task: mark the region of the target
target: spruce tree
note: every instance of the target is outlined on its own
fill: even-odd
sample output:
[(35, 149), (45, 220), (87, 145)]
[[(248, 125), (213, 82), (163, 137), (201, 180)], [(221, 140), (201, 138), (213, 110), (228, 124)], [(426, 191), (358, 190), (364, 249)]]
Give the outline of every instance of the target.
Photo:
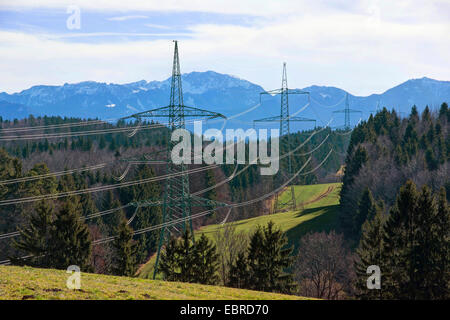
[(123, 210), (118, 208), (122, 206), (120, 202), (117, 200), (113, 200), (109, 205), (106, 210), (115, 209), (119, 209), (110, 214), (106, 215), (102, 217), (103, 222), (106, 226), (109, 231), (109, 232), (114, 233), (116, 228), (117, 228), (123, 219), (125, 219), (125, 215)]
[(136, 245), (133, 239), (133, 231), (127, 224), (127, 220), (123, 218), (118, 227), (115, 228), (116, 238), (113, 243), (114, 252), (112, 266), (112, 270), (113, 274), (123, 276), (133, 276), (136, 270)]
[(368, 276), (367, 272), (367, 268), (372, 265), (378, 265), (383, 272), (384, 268), (383, 257), (383, 227), (384, 219), (382, 211), (378, 210), (374, 218), (365, 222), (362, 227), (362, 235), (356, 252), (359, 258), (359, 259), (355, 261), (355, 267), (357, 276), (356, 281), (356, 296), (361, 299), (381, 299), (384, 293), (380, 290), (369, 290), (367, 287), (367, 280)]
[(51, 266), (58, 269), (65, 269), (71, 265), (76, 265), (85, 270), (88, 269), (91, 251), (91, 242), (88, 229), (85, 223), (80, 219), (81, 215), (79, 203), (73, 198), (68, 198), (63, 204), (61, 210), (57, 213), (53, 224), (54, 228), (52, 232), (50, 249), (49, 253)]
[(215, 246), (208, 239), (205, 235), (202, 235), (198, 241), (194, 244), (191, 237), (189, 230), (185, 231), (180, 239), (171, 238), (161, 256), (161, 261), (159, 266), (159, 270), (163, 275), (164, 279), (171, 281), (191, 282), (205, 284), (216, 284), (218, 280), (218, 257)]
[(371, 220), (375, 215), (377, 211), (377, 206), (373, 198), (371, 191), (367, 187), (363, 193), (358, 204), (358, 209), (355, 214), (353, 218), (353, 234), (356, 239), (359, 240), (361, 233), (361, 228), (363, 224), (366, 220)]
[(439, 118), (442, 119), (446, 119), (449, 123), (450, 121), (450, 111), (448, 107), (448, 104), (444, 102), (443, 104), (442, 102), (439, 112)]
[[(216, 182), (213, 171), (211, 170), (207, 170), (205, 174), (205, 181), (206, 187), (211, 187), (215, 185), (216, 183)], [(212, 200), (216, 200), (217, 198), (217, 192), (215, 188), (213, 188), (205, 193), (205, 197)]]
[(165, 279), (170, 281), (193, 282), (194, 280), (194, 274), (195, 264), (194, 253), (195, 249), (189, 230), (186, 230), (180, 239), (171, 238), (165, 250), (161, 256), (160, 271), (163, 275)]
[(264, 239), (263, 232), (261, 226), (258, 226), (252, 236), (251, 236), (247, 255), (247, 259), (249, 268), (249, 280), (248, 282), (250, 286), (248, 289), (260, 290), (268, 286), (264, 283), (267, 279), (264, 268), (264, 264), (263, 260), (265, 253), (263, 248), (264, 244)]
[(438, 248), (441, 253), (434, 255), (434, 277), (435, 281), (432, 285), (433, 298), (438, 299), (450, 299), (450, 209), (447, 201), (445, 188), (443, 186), (440, 190), (437, 201), (437, 214), (435, 223), (436, 227), (435, 231), (436, 235), (434, 247)]
[(292, 293), (295, 288), (293, 274), (285, 272), (293, 265), (293, 257), (291, 256), (293, 248), (286, 248), (287, 242), (287, 238), (280, 229), (276, 228), (271, 220), (265, 228), (258, 227), (250, 240), (250, 245), (248, 251), (249, 279), (250, 289), (272, 292), (288, 293)]
[[(216, 184), (216, 182), (213, 171), (211, 170), (207, 170), (205, 174), (205, 182), (206, 188), (210, 188), (211, 187), (212, 188), (205, 193), (205, 198), (213, 200), (217, 200), (217, 193), (216, 188), (212, 187)], [(216, 216), (216, 211), (213, 211), (210, 216), (210, 219), (214, 219)], [(215, 206), (211, 206), (208, 208), (213, 209), (214, 207)]]
[(161, 255), (161, 259), (159, 265), (159, 270), (162, 274), (164, 279), (168, 281), (180, 281), (179, 256), (179, 248), (178, 241), (175, 237), (171, 237), (169, 241)]
[(204, 284), (208, 284), (212, 285), (218, 283), (218, 256), (216, 252), (216, 246), (210, 242), (206, 236), (203, 233), (200, 238), (195, 242), (193, 256), (194, 254), (193, 275), (193, 282), (198, 283)]
[(362, 167), (367, 163), (368, 159), (368, 154), (366, 148), (360, 145), (359, 145), (353, 153), (347, 156), (345, 171), (342, 188), (340, 194), (341, 199), (340, 204), (341, 215), (339, 217), (342, 228), (346, 236), (351, 237), (354, 230), (353, 225), (353, 213), (357, 208), (351, 204), (355, 202), (353, 198), (347, 194), (355, 178), (359, 173)]
[(250, 284), (249, 273), (250, 273), (247, 259), (245, 252), (241, 251), (238, 255), (235, 262), (230, 266), (229, 273), (228, 277), (229, 281), (226, 286), (237, 288), (250, 288)]
[(417, 193), (415, 184), (409, 180), (400, 190), (395, 205), (390, 211), (390, 215), (384, 226), (383, 249), (383, 270), (384, 280), (382, 284), (384, 297), (396, 299), (445, 299), (448, 295), (448, 281), (449, 277), (448, 270), (449, 236), (449, 220), (448, 207), (445, 197), (445, 192), (441, 191), (437, 202), (426, 185)]
[(194, 276), (194, 265), (195, 261), (194, 256), (194, 244), (192, 241), (192, 237), (189, 229), (186, 229), (181, 238), (179, 244), (179, 256), (180, 282), (193, 282)]
[[(160, 196), (160, 189), (157, 183), (152, 182), (128, 188), (124, 188), (121, 192), (121, 197), (122, 203), (127, 203), (131, 201), (137, 201), (151, 199), (158, 199)], [(139, 213), (133, 221), (131, 226), (136, 230), (146, 228), (161, 223), (162, 219), (161, 207), (147, 207), (139, 208)], [(141, 235), (138, 239), (138, 246), (137, 259), (138, 263), (145, 261), (151, 253), (155, 252), (159, 235), (158, 231), (154, 231)], [(155, 176), (154, 171), (148, 166), (142, 165), (137, 168), (136, 180), (147, 179)]]
[(412, 271), (410, 268), (411, 254), (411, 250), (413, 243), (413, 232), (415, 228), (417, 201), (418, 196), (415, 184), (409, 180), (404, 186), (400, 188), (394, 207), (391, 208), (389, 217), (384, 225), (384, 235), (383, 239), (384, 247), (384, 253), (388, 258), (382, 271), (382, 273), (386, 275), (382, 284), (384, 288), (388, 298), (393, 298), (400, 299), (409, 297), (411, 283), (410, 278)]
[(25, 264), (37, 267), (52, 267), (48, 254), (49, 253), (52, 239), (51, 240), (54, 216), (54, 209), (52, 204), (46, 200), (42, 200), (36, 204), (34, 212), (27, 216), (28, 220), (24, 228), (19, 228), (20, 236), (13, 244), (17, 249), (24, 252), (28, 255), (33, 255), (30, 259), (23, 260), (13, 259), (13, 264)]

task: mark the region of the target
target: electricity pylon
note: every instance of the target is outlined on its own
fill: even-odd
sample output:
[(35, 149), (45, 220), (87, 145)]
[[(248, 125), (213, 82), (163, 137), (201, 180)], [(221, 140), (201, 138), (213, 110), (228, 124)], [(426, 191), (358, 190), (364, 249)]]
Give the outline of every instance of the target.
[[(260, 99), (263, 94), (276, 95), (281, 95), (281, 101), (280, 116), (275, 116), (254, 120), (254, 122), (280, 122), (280, 153), (290, 153), (287, 160), (288, 164), (288, 173), (290, 177), (292, 174), (292, 155), (290, 154), (291, 146), (290, 126), (290, 122), (313, 122), (316, 126), (316, 120), (302, 117), (290, 116), (289, 109), (289, 94), (304, 94), (308, 95), (308, 101), (309, 99), (309, 92), (296, 89), (288, 89), (286, 64), (284, 61), (283, 66), (282, 84), (281, 88), (269, 91), (260, 92)], [(294, 189), (294, 185), (291, 185), (291, 199), (287, 204), (292, 206), (293, 211), (297, 208)], [(278, 204), (278, 194), (275, 195), (275, 206)], [(278, 210), (276, 206), (274, 211)]]
[[(176, 219), (180, 219), (183, 226), (183, 231), (186, 231), (188, 227), (191, 231), (192, 241), (194, 241), (194, 236), (191, 215), (192, 207), (201, 207), (222, 206), (227, 205), (220, 202), (196, 196), (191, 196), (189, 188), (189, 175), (186, 171), (186, 164), (182, 162), (181, 164), (174, 164), (171, 160), (172, 149), (176, 144), (170, 136), (174, 130), (181, 129), (185, 129), (185, 119), (188, 117), (201, 117), (206, 119), (227, 118), (222, 114), (197, 108), (185, 106), (183, 100), (182, 85), (177, 41), (175, 43), (171, 81), (170, 102), (168, 106), (133, 114), (122, 119), (127, 119), (134, 118), (141, 122), (142, 118), (168, 118), (168, 137), (166, 159), (166, 169), (167, 173), (176, 175), (166, 179), (162, 204), (163, 223), (167, 223)], [(168, 233), (165, 226), (161, 229), (159, 240), (156, 260), (153, 277), (155, 279), (157, 271), (162, 247), (168, 242)], [(140, 207), (157, 206), (161, 205), (161, 201), (157, 199), (148, 199), (134, 202), (133, 205)], [(136, 161), (136, 159), (132, 159), (129, 161)], [(189, 220), (189, 226), (186, 225)]]
[(351, 127), (350, 122), (350, 113), (358, 113), (362, 114), (362, 111), (349, 108), (349, 104), (348, 93), (346, 95), (346, 100), (345, 109), (333, 111), (333, 113), (344, 113), (344, 129), (346, 130), (350, 130)]

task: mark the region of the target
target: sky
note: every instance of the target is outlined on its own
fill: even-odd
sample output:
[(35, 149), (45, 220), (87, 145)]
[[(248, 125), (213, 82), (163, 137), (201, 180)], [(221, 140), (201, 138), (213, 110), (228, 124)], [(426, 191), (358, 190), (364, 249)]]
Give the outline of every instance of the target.
[(281, 83), (282, 64), (286, 61), (289, 87), (302, 88), (312, 85), (335, 86), (361, 96), (382, 92), (409, 79), (425, 77), (441, 80), (450, 80), (450, 0), (317, 0), (313, 1), (293, 0), (205, 0), (101, 0), (97, 1), (89, 0), (0, 0), (0, 92), (17, 92), (38, 84), (59, 85), (90, 80), (109, 83), (125, 83), (143, 80), (163, 80), (170, 76), (173, 53), (173, 40), (178, 39), (182, 73), (211, 70), (236, 76), (260, 85), (267, 90), (278, 88)]

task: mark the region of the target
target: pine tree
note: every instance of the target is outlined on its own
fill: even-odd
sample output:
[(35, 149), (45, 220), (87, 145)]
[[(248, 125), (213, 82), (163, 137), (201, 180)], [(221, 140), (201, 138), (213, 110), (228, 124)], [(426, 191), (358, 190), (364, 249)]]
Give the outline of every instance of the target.
[(265, 253), (263, 248), (264, 244), (264, 238), (262, 229), (259, 225), (253, 234), (250, 239), (249, 247), (248, 249), (247, 258), (249, 269), (249, 279), (248, 283), (251, 286), (247, 288), (257, 290), (262, 287), (267, 287), (263, 282), (267, 280), (262, 259), (263, 260)]
[(351, 205), (354, 201), (347, 193), (351, 185), (361, 169), (368, 161), (368, 154), (366, 148), (360, 145), (356, 149), (353, 154), (349, 154), (347, 157), (344, 177), (343, 178), (343, 183), (340, 194), (341, 199), (340, 204), (340, 209), (342, 213), (339, 218), (340, 219), (340, 223), (346, 236), (351, 236), (353, 231), (353, 217), (354, 207)]
[(412, 255), (411, 268), (414, 269), (413, 275), (410, 279), (414, 284), (413, 289), (415, 293), (413, 297), (420, 299), (430, 299), (434, 296), (431, 290), (436, 280), (435, 278), (436, 274), (433, 269), (435, 268), (433, 261), (435, 252), (442, 249), (438, 247), (441, 243), (436, 237), (436, 228), (437, 208), (430, 189), (425, 185), (421, 191), (418, 200), (416, 212), (417, 216), (416, 221), (417, 225), (414, 237), (414, 242), (412, 248)]
[(114, 233), (116, 228), (117, 228), (122, 220), (125, 219), (125, 215), (122, 209), (119, 209), (118, 208), (122, 206), (119, 200), (114, 200), (114, 198), (112, 192), (111, 193), (107, 193), (106, 199), (108, 199), (112, 201), (108, 203), (105, 203), (105, 210), (116, 209), (118, 209), (112, 213), (107, 215), (102, 216), (102, 221), (103, 223), (106, 227), (109, 233)]
[(385, 276), (382, 285), (384, 288), (388, 298), (393, 298), (400, 299), (409, 297), (411, 283), (410, 278), (413, 272), (410, 268), (411, 254), (411, 248), (413, 244), (413, 231), (415, 228), (417, 201), (418, 197), (415, 184), (411, 181), (407, 181), (405, 185), (401, 187), (394, 206), (390, 211), (389, 217), (384, 225), (384, 235), (383, 239), (384, 247), (384, 253), (388, 258), (382, 272)]
[(51, 238), (53, 225), (52, 225), (54, 217), (54, 209), (52, 204), (46, 200), (42, 200), (37, 203), (35, 207), (35, 211), (27, 217), (27, 223), (25, 227), (19, 229), (20, 237), (12, 243), (17, 249), (24, 252), (28, 255), (32, 255), (33, 256), (29, 259), (24, 260), (14, 259), (13, 264), (25, 264), (37, 267), (51, 267), (48, 254), (51, 244), (52, 239)]
[(180, 272), (180, 282), (193, 282), (194, 276), (194, 265), (195, 261), (194, 256), (194, 248), (195, 250), (194, 244), (192, 241), (192, 237), (188, 228), (183, 234), (181, 239), (179, 243), (179, 263), (178, 261)]
[(122, 219), (121, 223), (115, 229), (116, 238), (113, 243), (114, 253), (112, 269), (113, 274), (123, 276), (133, 276), (136, 270), (136, 245), (133, 240), (133, 231), (127, 224), (127, 219)]
[(439, 192), (437, 199), (437, 208), (434, 233), (434, 239), (432, 247), (439, 252), (434, 255), (433, 264), (431, 291), (432, 299), (450, 299), (450, 268), (449, 270), (450, 262), (450, 209), (447, 202), (445, 188), (442, 187)]
[(98, 211), (94, 201), (93, 201), (92, 197), (90, 193), (86, 193), (88, 194), (82, 194), (80, 197), (80, 202), (82, 209), (82, 215), (85, 216), (94, 213)]
[(53, 224), (54, 226), (51, 237), (51, 244), (49, 253), (51, 266), (58, 269), (65, 269), (71, 265), (76, 265), (85, 270), (89, 268), (89, 260), (91, 252), (91, 242), (88, 229), (85, 223), (80, 219), (81, 215), (81, 211), (79, 207), (79, 203), (72, 198), (68, 198), (56, 216)]
[(442, 102), (439, 112), (439, 118), (443, 118), (447, 117), (448, 113), (449, 113), (448, 104), (444, 102), (443, 104)]
[(434, 264), (435, 282), (433, 285), (433, 294), (435, 298), (442, 299), (450, 299), (450, 209), (447, 201), (445, 188), (443, 186), (440, 190), (438, 197), (436, 224), (436, 240), (435, 247), (440, 249), (440, 254), (436, 255)]
[(416, 187), (412, 181), (408, 181), (400, 190), (395, 205), (392, 209), (384, 227), (383, 248), (384, 264), (382, 272), (385, 276), (382, 284), (385, 297), (397, 299), (445, 299), (448, 295), (448, 281), (449, 277), (447, 267), (449, 248), (449, 220), (448, 207), (445, 197), (445, 192), (441, 191), (437, 205), (428, 187), (424, 186), (420, 192), (416, 192)]
[(431, 115), (430, 110), (428, 106), (429, 105), (427, 105), (422, 113), (422, 121), (429, 122), (431, 119)]
[[(205, 195), (206, 198), (212, 200), (217, 200), (217, 192), (215, 187), (214, 189), (214, 184), (215, 186), (216, 182), (214, 174), (212, 170), (207, 170), (205, 174), (205, 182), (206, 188), (210, 188), (211, 186), (211, 189), (206, 192)], [(216, 215), (216, 211), (213, 211), (210, 216), (210, 219), (215, 219)], [(215, 207), (210, 205), (209, 209), (213, 209)]]
[[(127, 203), (131, 201), (138, 201), (146, 199), (158, 199), (160, 196), (160, 189), (157, 183), (146, 183), (144, 184), (124, 189), (121, 192), (121, 199), (123, 203)], [(132, 224), (132, 226), (135, 230), (145, 228), (161, 223), (162, 219), (161, 207), (152, 207), (147, 207), (139, 208), (139, 212)], [(139, 263), (145, 261), (150, 254), (156, 251), (156, 247), (159, 235), (158, 231), (154, 231), (141, 235), (138, 240), (138, 245), (137, 260)], [(147, 179), (155, 176), (154, 171), (148, 166), (142, 165), (137, 168), (136, 180)]]
[(193, 256), (194, 254), (193, 277), (192, 281), (196, 283), (207, 284), (212, 285), (218, 283), (218, 256), (216, 252), (216, 246), (210, 242), (206, 236), (203, 233), (200, 238), (195, 242)]
[(369, 290), (367, 287), (367, 280), (368, 276), (367, 272), (367, 268), (372, 265), (378, 265), (383, 274), (384, 267), (383, 258), (383, 229), (384, 219), (382, 211), (378, 210), (374, 218), (365, 222), (362, 227), (362, 235), (356, 252), (359, 258), (355, 263), (355, 267), (357, 276), (356, 283), (356, 294), (359, 299), (379, 299), (383, 297), (383, 285), (381, 290)]
[(248, 261), (247, 260), (246, 253), (242, 251), (238, 255), (235, 262), (230, 266), (229, 273), (228, 277), (229, 281), (226, 286), (237, 288), (250, 288), (249, 271)]
[(403, 138), (403, 147), (407, 154), (410, 158), (417, 153), (417, 152), (419, 145), (418, 141), (419, 141), (417, 133), (415, 129), (415, 122), (411, 120), (408, 124)]
[(185, 231), (180, 239), (177, 239), (172, 237), (162, 254), (159, 269), (165, 279), (169, 281), (174, 281), (189, 282), (205, 284), (216, 284), (218, 280), (218, 256), (216, 252), (216, 247), (203, 234), (200, 238), (194, 245), (189, 230)]
[(410, 117), (409, 117), (411, 121), (417, 122), (418, 120), (419, 114), (418, 116), (418, 111), (416, 105), (413, 105), (411, 109)]
[(172, 236), (161, 256), (161, 260), (159, 264), (159, 270), (162, 274), (164, 279), (168, 281), (180, 281), (179, 258), (179, 249), (178, 240)]
[(106, 141), (104, 136), (103, 135), (100, 137), (99, 144), (99, 149), (102, 150), (106, 147)]
[(353, 234), (358, 240), (361, 235), (361, 227), (366, 220), (371, 220), (375, 215), (377, 211), (377, 206), (373, 198), (371, 191), (367, 187), (363, 193), (358, 204), (358, 209), (353, 219)]
[(193, 282), (195, 265), (194, 252), (195, 249), (189, 230), (186, 230), (183, 234), (181, 239), (177, 239), (171, 238), (167, 247), (161, 256), (160, 270), (165, 278), (170, 281)]
[[(214, 186), (216, 183), (216, 182), (213, 171), (211, 170), (207, 170), (205, 174), (205, 183), (207, 188), (210, 187)], [(212, 189), (208, 191), (205, 193), (205, 197), (212, 200), (216, 200), (217, 198), (217, 192), (215, 188), (212, 188)]]
[(439, 160), (437, 159), (436, 158), (433, 151), (429, 146), (426, 152), (425, 157), (425, 158), (428, 169), (428, 170), (432, 171), (437, 169), (439, 165)]
[[(16, 158), (12, 158), (3, 148), (0, 148), (0, 181), (6, 180), (13, 179), (21, 177), (22, 168), (22, 164), (20, 160)], [(6, 196), (11, 196), (18, 191), (18, 187), (16, 183), (12, 185), (0, 185), (0, 198), (4, 200)]]
[(294, 248), (284, 248), (287, 244), (287, 239), (280, 229), (276, 228), (271, 220), (265, 228), (258, 227), (250, 240), (250, 245), (248, 251), (249, 279), (250, 289), (272, 292), (291, 293), (295, 288), (293, 274), (284, 272), (291, 267), (293, 263), (293, 258), (291, 255)]

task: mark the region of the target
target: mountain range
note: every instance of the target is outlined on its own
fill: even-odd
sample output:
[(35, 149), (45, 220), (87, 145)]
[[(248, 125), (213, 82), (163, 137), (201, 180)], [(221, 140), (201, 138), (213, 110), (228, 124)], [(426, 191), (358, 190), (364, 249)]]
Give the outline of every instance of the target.
[[(36, 116), (53, 115), (86, 118), (115, 119), (150, 109), (168, 105), (170, 92), (170, 78), (163, 81), (141, 81), (125, 84), (104, 83), (89, 81), (59, 86), (38, 85), (17, 93), (9, 94), (4, 92), (0, 93), (0, 116), (4, 119), (24, 118), (31, 114)], [(230, 118), (225, 127), (238, 127), (247, 128), (252, 126), (252, 120), (280, 114), (280, 96), (260, 95), (264, 89), (258, 85), (236, 77), (211, 71), (182, 74), (182, 82), (185, 105), (222, 113)], [(348, 93), (349, 108), (362, 111), (351, 115), (351, 125), (356, 124), (359, 119), (366, 119), (379, 108), (385, 107), (398, 111), (402, 117), (410, 113), (412, 105), (416, 105), (420, 112), (427, 105), (436, 110), (442, 102), (450, 102), (450, 81), (440, 81), (424, 77), (419, 79), (411, 79), (380, 94), (374, 94), (367, 96), (355, 96)], [(291, 114), (315, 120), (318, 126), (326, 124), (333, 117), (331, 126), (338, 127), (344, 124), (344, 113), (332, 113), (345, 108), (347, 92), (340, 88), (316, 85), (301, 89), (310, 92), (310, 105), (306, 95), (293, 95), (289, 96)], [(314, 127), (313, 122), (292, 124), (293, 130)], [(232, 116), (243, 112), (249, 108), (253, 110), (233, 118)], [(267, 127), (277, 127), (276, 123)], [(261, 102), (260, 106), (252, 108)]]

